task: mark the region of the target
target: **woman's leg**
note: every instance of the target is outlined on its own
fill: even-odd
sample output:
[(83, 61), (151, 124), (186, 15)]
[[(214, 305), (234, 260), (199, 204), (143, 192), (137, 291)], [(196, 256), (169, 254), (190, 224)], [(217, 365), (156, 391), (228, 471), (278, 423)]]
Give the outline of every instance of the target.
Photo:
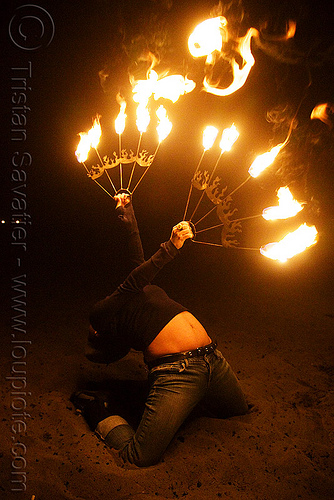
[(118, 422), (118, 426), (114, 426), (107, 435), (105, 428), (103, 437), (108, 445), (113, 448), (121, 448), (120, 455), (124, 462), (132, 463), (138, 466), (148, 466), (158, 463), (165, 450), (181, 425), (194, 408), (203, 397), (207, 388), (209, 377), (209, 372), (207, 364), (202, 358), (196, 358), (160, 365), (152, 369), (149, 376), (150, 390), (141, 421), (135, 433), (125, 426), (126, 422)]
[(217, 348), (212, 354), (205, 356), (210, 366), (210, 380), (208, 389), (205, 396), (200, 404), (212, 415), (219, 418), (225, 418), (245, 414), (248, 410), (248, 406), (244, 395), (238, 380), (232, 369), (219, 350)]

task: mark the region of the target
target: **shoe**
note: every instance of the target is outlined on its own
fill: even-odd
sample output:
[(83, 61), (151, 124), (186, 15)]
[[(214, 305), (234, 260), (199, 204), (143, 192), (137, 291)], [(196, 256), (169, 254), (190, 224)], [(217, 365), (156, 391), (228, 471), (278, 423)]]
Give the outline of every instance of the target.
[(96, 428), (99, 422), (110, 416), (111, 414), (108, 408), (108, 398), (106, 393), (90, 391), (84, 391), (74, 392), (70, 398), (78, 413), (82, 414), (91, 430), (94, 431)]

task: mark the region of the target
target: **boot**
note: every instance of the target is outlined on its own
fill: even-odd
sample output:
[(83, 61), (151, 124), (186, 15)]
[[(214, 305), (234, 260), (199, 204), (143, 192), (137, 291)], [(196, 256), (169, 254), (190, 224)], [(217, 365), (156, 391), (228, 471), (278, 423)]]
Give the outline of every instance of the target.
[(98, 424), (98, 423), (111, 415), (111, 413), (108, 408), (108, 399), (105, 393), (90, 391), (79, 391), (72, 394), (70, 400), (76, 408), (77, 412), (82, 414), (91, 430), (94, 432)]

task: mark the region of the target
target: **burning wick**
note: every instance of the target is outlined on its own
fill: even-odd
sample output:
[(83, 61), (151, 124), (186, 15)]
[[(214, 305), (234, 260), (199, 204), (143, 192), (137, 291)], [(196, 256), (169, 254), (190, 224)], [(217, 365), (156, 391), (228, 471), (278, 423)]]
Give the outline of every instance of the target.
[(262, 215), (264, 219), (269, 220), (285, 219), (293, 217), (299, 213), (303, 208), (303, 204), (301, 204), (296, 200), (293, 197), (288, 187), (282, 187), (277, 190), (278, 202), (278, 206), (275, 206), (264, 209)]
[[(79, 163), (83, 165), (88, 175), (91, 177), (89, 170), (85, 162), (87, 160), (90, 150), (92, 146), (92, 133), (89, 137), (89, 133), (81, 132), (80, 134), (79, 132), (80, 140), (75, 154)], [(93, 179), (96, 184), (111, 197), (113, 196), (95, 179)], [(116, 193), (114, 185), (112, 184), (112, 185)], [(112, 183), (111, 179), (109, 178), (111, 183)]]
[[(139, 102), (137, 109), (137, 121), (136, 119), (137, 128), (140, 133), (137, 148), (136, 154), (136, 158), (138, 158), (139, 151), (142, 139), (143, 132), (146, 132), (148, 126), (150, 122), (150, 116), (148, 108), (148, 100), (143, 102)], [(137, 161), (136, 159), (133, 164), (128, 184), (127, 189), (130, 189), (130, 186), (135, 169)]]
[[(161, 105), (156, 112), (159, 122), (157, 126), (157, 130), (159, 141), (156, 150), (155, 150), (151, 164), (152, 164), (156, 156), (162, 141), (165, 140), (170, 133), (172, 128), (172, 124), (168, 118), (167, 113), (165, 108)], [(149, 170), (150, 166), (148, 166), (140, 178), (133, 190), (133, 193), (144, 177), (148, 170)]]
[[(236, 128), (233, 123), (230, 128), (224, 129), (219, 146), (222, 149), (214, 167), (207, 185), (210, 185), (214, 174), (218, 166), (219, 162), (221, 158), (224, 153), (230, 151), (233, 145), (239, 137), (239, 133)], [(204, 196), (205, 190), (203, 190), (202, 194), (189, 220), (191, 220), (196, 212)], [(210, 211), (195, 224), (197, 224), (206, 217), (209, 213), (217, 207), (215, 207)]]
[[(213, 145), (215, 141), (218, 134), (218, 129), (213, 126), (208, 126), (204, 129), (203, 134), (203, 149), (202, 154), (199, 161), (194, 173), (194, 174), (193, 178), (197, 173), (202, 162), (205, 154)], [(185, 209), (183, 219), (186, 219), (186, 215), (188, 210), (191, 194), (192, 194), (193, 185), (191, 182)]]
[(156, 129), (158, 134), (159, 141), (158, 146), (167, 138), (170, 133), (172, 128), (172, 124), (168, 118), (166, 110), (164, 106), (160, 105), (156, 112), (159, 121), (158, 125)]
[[(98, 144), (99, 144), (102, 133), (102, 131), (100, 121), (100, 115), (97, 115), (93, 123), (93, 127), (89, 130), (88, 135), (91, 140), (91, 146), (95, 151), (101, 164), (102, 169), (104, 167), (104, 163), (97, 149)], [(116, 189), (113, 183), (107, 170), (105, 170), (105, 172), (110, 182), (110, 183), (116, 193)]]
[(89, 131), (87, 135), (90, 140), (91, 146), (95, 151), (101, 164), (102, 169), (104, 165), (104, 163), (97, 149), (98, 144), (99, 144), (102, 133), (102, 131), (100, 123), (100, 115), (97, 115), (97, 116), (94, 120), (92, 128)]
[(286, 235), (283, 239), (278, 242), (270, 243), (260, 248), (261, 254), (268, 258), (279, 261), (283, 263), (289, 259), (317, 243), (317, 237), (318, 233), (315, 226), (308, 226), (305, 222), (295, 231)]
[[(120, 110), (118, 115), (115, 121), (115, 130), (118, 135), (119, 139), (119, 156), (121, 159), (121, 155), (122, 145), (121, 147), (122, 139), (122, 133), (124, 132), (126, 119), (127, 115), (125, 114), (126, 106), (126, 102), (118, 92), (116, 99), (117, 101), (120, 106)], [(120, 180), (121, 190), (123, 186), (123, 174), (122, 163), (120, 163)]]
[(283, 146), (287, 143), (285, 142), (274, 147), (268, 152), (266, 152), (258, 156), (253, 162), (248, 171), (250, 175), (254, 178), (258, 177), (261, 173), (273, 163)]
[(85, 162), (87, 160), (91, 147), (91, 141), (87, 133), (83, 132), (81, 132), (80, 134), (79, 132), (80, 139), (75, 155), (76, 155), (78, 162), (83, 164), (87, 171), (88, 172), (89, 172)]

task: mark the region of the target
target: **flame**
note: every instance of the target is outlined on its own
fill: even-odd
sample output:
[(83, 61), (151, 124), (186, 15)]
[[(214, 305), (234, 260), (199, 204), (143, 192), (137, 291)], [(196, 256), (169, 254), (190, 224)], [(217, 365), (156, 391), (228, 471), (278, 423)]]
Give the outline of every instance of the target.
[(117, 134), (121, 135), (123, 132), (125, 128), (125, 123), (127, 115), (125, 113), (126, 107), (127, 105), (125, 99), (118, 93), (116, 97), (117, 102), (120, 106), (120, 110), (118, 115), (115, 121), (115, 130)]
[[(195, 87), (195, 83), (187, 78), (180, 75), (172, 75), (161, 78), (158, 76), (157, 72), (152, 69), (150, 69), (146, 80), (140, 80), (133, 82), (133, 100), (138, 103), (137, 112), (137, 127), (140, 132), (145, 132), (150, 121), (150, 118), (148, 108), (148, 101), (153, 95), (156, 101), (160, 98), (164, 98), (176, 102), (181, 95), (191, 92)], [(169, 121), (169, 128), (168, 132), (161, 132), (165, 139), (170, 132), (171, 126)], [(160, 131), (164, 127), (161, 122), (158, 126)], [(161, 119), (165, 121), (166, 119), (168, 120), (166, 113)], [(162, 116), (161, 112), (158, 113)]]
[(331, 121), (330, 117), (332, 116), (333, 118), (334, 109), (334, 105), (329, 103), (325, 103), (321, 104), (318, 104), (312, 111), (310, 118), (313, 119), (318, 119), (322, 121), (324, 123), (329, 126), (330, 129), (334, 128), (333, 127), (333, 121)]
[(140, 102), (138, 105), (136, 113), (137, 113), (137, 119), (136, 121), (137, 127), (140, 133), (145, 133), (150, 122), (150, 116), (147, 104), (147, 102)]
[(218, 134), (218, 129), (213, 126), (207, 126), (204, 131), (203, 134), (203, 146), (205, 151), (209, 150), (213, 145), (215, 141)]
[(277, 190), (278, 202), (278, 206), (275, 206), (264, 209), (262, 215), (264, 219), (268, 220), (285, 219), (293, 217), (303, 209), (303, 205), (293, 198), (293, 196), (288, 187), (282, 187)]
[(159, 138), (159, 143), (163, 141), (169, 134), (172, 128), (172, 124), (168, 118), (166, 110), (162, 105), (157, 109), (156, 113), (159, 119), (159, 123), (157, 127), (157, 131)]
[(288, 39), (293, 38), (296, 32), (296, 22), (292, 20), (289, 20), (288, 23), (288, 29), (286, 35), (284, 39)]
[(92, 148), (96, 149), (99, 143), (102, 132), (100, 122), (100, 114), (99, 116), (98, 114), (94, 120), (92, 128), (88, 131), (88, 136), (91, 142), (91, 146)]
[(138, 103), (148, 102), (149, 98), (153, 95), (158, 79), (158, 74), (153, 70), (148, 71), (148, 78), (145, 80), (139, 80), (134, 82), (132, 92), (133, 90), (133, 100)]
[(309, 226), (305, 223), (292, 233), (288, 233), (283, 239), (278, 242), (270, 243), (260, 248), (261, 254), (268, 258), (282, 262), (285, 262), (289, 259), (317, 243), (317, 237), (318, 233), (315, 226)]
[(287, 28), (285, 33), (281, 34), (269, 34), (266, 30), (268, 23), (266, 22), (260, 27), (261, 34), (265, 40), (267, 40), (273, 42), (285, 41), (291, 38), (293, 38), (296, 32), (296, 22), (291, 19), (287, 21)]
[[(243, 86), (246, 81), (250, 71), (255, 62), (251, 49), (251, 38), (259, 36), (259, 32), (254, 28), (250, 28), (244, 37), (238, 37), (234, 38), (227, 28), (228, 23), (226, 17), (220, 16), (205, 21), (198, 25), (188, 39), (188, 45), (190, 52), (193, 57), (200, 57), (207, 56), (206, 64), (211, 74), (216, 61), (222, 57), (230, 62), (232, 68), (233, 80), (231, 84), (226, 88), (218, 88), (218, 84), (213, 85), (207, 75), (205, 78), (203, 84), (206, 91), (218, 96), (226, 96), (232, 94)], [(234, 51), (240, 55), (243, 61), (241, 65), (235, 59), (225, 55), (223, 47), (227, 42), (232, 42), (235, 48)]]
[(223, 152), (225, 152), (230, 151), (233, 145), (238, 138), (239, 137), (239, 133), (236, 128), (234, 124), (229, 128), (225, 129), (224, 129), (220, 143), (219, 147), (221, 148), (223, 154)]
[(228, 38), (226, 27), (227, 23), (226, 17), (220, 16), (214, 18), (208, 19), (197, 25), (193, 32), (189, 37), (188, 42), (188, 47), (190, 52), (193, 57), (198, 57), (209, 56), (215, 51), (222, 51), (223, 35), (226, 42)]
[(191, 80), (186, 77), (179, 75), (171, 75), (157, 80), (153, 93), (156, 101), (161, 97), (170, 100), (174, 103), (178, 100), (181, 95), (189, 93), (195, 88), (196, 84)]
[(149, 98), (153, 95), (156, 100), (163, 98), (171, 100), (172, 102), (176, 102), (181, 95), (189, 93), (195, 88), (196, 84), (191, 80), (180, 75), (171, 75), (159, 78), (157, 72), (152, 69), (148, 72), (148, 78), (145, 80), (138, 80), (133, 85), (133, 98), (136, 103), (148, 102)]
[[(226, 96), (231, 94), (240, 89), (244, 85), (255, 62), (255, 60), (252, 54), (250, 45), (252, 37), (258, 35), (258, 31), (254, 28), (250, 28), (245, 36), (239, 39), (238, 40), (238, 48), (244, 62), (241, 68), (235, 59), (231, 62), (232, 66), (233, 82), (226, 88), (219, 88), (215, 85), (210, 84), (208, 77), (205, 77), (203, 84), (206, 91), (218, 96)], [(212, 62), (208, 61), (212, 67), (215, 61), (213, 58)]]
[(286, 140), (285, 143), (281, 143), (274, 147), (268, 152), (266, 152), (258, 156), (253, 162), (248, 171), (250, 175), (254, 178), (258, 177), (263, 171), (273, 163), (281, 149), (286, 144)]
[(84, 163), (87, 160), (89, 152), (91, 148), (91, 140), (87, 133), (85, 132), (81, 132), (80, 134), (79, 132), (80, 140), (77, 149), (75, 153), (75, 154), (77, 158), (80, 163)]

